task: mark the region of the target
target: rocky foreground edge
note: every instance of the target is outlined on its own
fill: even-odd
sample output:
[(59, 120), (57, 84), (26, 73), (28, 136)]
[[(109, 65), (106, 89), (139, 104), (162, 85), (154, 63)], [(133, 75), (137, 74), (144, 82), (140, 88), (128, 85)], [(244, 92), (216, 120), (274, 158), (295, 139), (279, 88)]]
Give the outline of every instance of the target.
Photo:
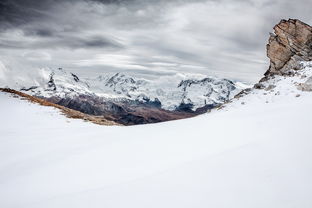
[(302, 61), (312, 61), (312, 27), (309, 25), (299, 20), (295, 19), (291, 19), (287, 20), (281, 20), (279, 24), (274, 27), (274, 33), (270, 34), (269, 42), (267, 45), (267, 55), (270, 60), (270, 66), (268, 70), (265, 74), (266, 76), (275, 75), (291, 75), (293, 70), (298, 70), (301, 68), (300, 63)]
[[(269, 68), (265, 73), (263, 78), (259, 82), (255, 84), (253, 88), (258, 89), (262, 89), (266, 88), (264, 83), (269, 80), (274, 78), (276, 76), (294, 76), (298, 70), (300, 70), (305, 66), (301, 63), (312, 61), (312, 27), (309, 25), (297, 19), (290, 19), (288, 20), (281, 20), (278, 24), (274, 26), (274, 33), (271, 33), (269, 39), (267, 46), (267, 56), (270, 60), (270, 64)], [(297, 89), (304, 91), (312, 91), (312, 77), (307, 79), (306, 83), (299, 84)], [(252, 89), (246, 89), (234, 97), (237, 98), (241, 97), (245, 94), (248, 94)]]

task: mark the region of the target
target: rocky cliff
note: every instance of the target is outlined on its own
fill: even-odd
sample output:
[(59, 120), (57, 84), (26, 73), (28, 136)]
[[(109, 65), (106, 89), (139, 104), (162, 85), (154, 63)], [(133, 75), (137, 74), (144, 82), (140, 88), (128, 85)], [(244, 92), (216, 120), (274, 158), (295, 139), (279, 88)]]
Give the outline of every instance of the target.
[(270, 66), (268, 70), (265, 75), (275, 75), (273, 74), (285, 75), (291, 73), (292, 70), (300, 69), (300, 61), (312, 61), (312, 27), (306, 24), (299, 20), (295, 19), (290, 19), (288, 20), (281, 20), (279, 24), (274, 27), (274, 33), (270, 34), (269, 42), (267, 45), (267, 55), (270, 60)]
[(288, 92), (284, 89), (276, 90), (276, 88), (281, 88), (276, 86), (281, 85), (281, 80), (290, 80), (291, 84), (287, 83), (286, 85), (291, 85), (291, 93), (297, 90), (301, 91), (312, 91), (312, 72), (310, 72), (312, 67), (312, 28), (311, 26), (296, 19), (290, 19), (288, 20), (281, 20), (278, 24), (274, 26), (274, 33), (271, 33), (269, 39), (267, 46), (267, 56), (270, 60), (270, 64), (269, 68), (265, 73), (263, 78), (251, 88), (244, 89), (234, 97), (240, 99), (249, 94), (253, 94), (258, 90), (264, 90), (264, 94), (268, 94), (268, 92), (275, 93), (273, 96), (280, 95), (281, 91)]

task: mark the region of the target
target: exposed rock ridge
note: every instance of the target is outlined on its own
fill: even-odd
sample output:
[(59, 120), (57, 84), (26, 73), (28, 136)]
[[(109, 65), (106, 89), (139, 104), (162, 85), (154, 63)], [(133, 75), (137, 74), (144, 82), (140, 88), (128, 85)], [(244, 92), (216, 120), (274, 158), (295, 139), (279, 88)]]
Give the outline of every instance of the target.
[[(312, 77), (305, 77), (308, 75), (302, 75), (301, 71), (305, 68), (311, 68), (312, 60), (312, 28), (311, 26), (296, 19), (291, 19), (287, 20), (281, 20), (278, 24), (274, 26), (274, 33), (271, 33), (267, 46), (267, 56), (270, 60), (270, 67), (265, 73), (263, 78), (251, 88), (244, 89), (233, 98), (239, 99), (253, 92), (254, 89), (266, 90), (266, 92), (271, 91), (276, 87), (272, 82), (274, 82), (275, 78), (279, 76), (289, 77), (290, 76), (302, 76), (301, 78), (307, 79), (306, 82), (300, 83), (296, 83), (298, 89), (302, 91), (312, 91)], [(220, 106), (224, 108), (224, 105)]]
[(285, 75), (289, 74), (291, 70), (295, 69), (300, 69), (300, 61), (312, 61), (312, 27), (306, 24), (299, 20), (295, 19), (290, 19), (288, 20), (281, 20), (279, 24), (274, 27), (274, 33), (270, 34), (269, 42), (267, 45), (267, 55), (270, 60), (270, 66), (269, 70), (264, 75), (275, 75), (273, 74)]
[(12, 89), (6, 88), (0, 88), (0, 92), (10, 93), (11, 94), (15, 97), (27, 100), (34, 103), (40, 104), (40, 105), (53, 107), (60, 110), (66, 117), (76, 119), (82, 119), (85, 121), (89, 121), (96, 124), (109, 126), (114, 125), (122, 125), (119, 123), (117, 123), (111, 120), (109, 120), (102, 116), (95, 116), (83, 113), (79, 111), (72, 109), (53, 103), (50, 102), (44, 99), (38, 98)]

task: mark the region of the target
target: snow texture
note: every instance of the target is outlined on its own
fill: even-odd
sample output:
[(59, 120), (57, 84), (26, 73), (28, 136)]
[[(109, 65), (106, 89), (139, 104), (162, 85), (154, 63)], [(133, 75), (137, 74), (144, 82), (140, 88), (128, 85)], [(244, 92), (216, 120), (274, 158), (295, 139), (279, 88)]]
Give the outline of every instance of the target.
[(245, 208), (289, 208), (293, 207), (308, 208), (312, 207), (312, 165), (311, 161), (312, 143), (310, 126), (312, 122), (312, 99), (311, 92), (304, 92), (297, 89), (296, 84), (305, 82), (312, 74), (312, 63), (306, 63), (306, 68), (294, 77), (276, 77), (265, 83), (266, 87), (273, 85), (277, 86), (259, 90), (254, 89), (247, 95), (230, 103), (224, 108), (194, 118), (163, 123), (129, 127), (106, 127), (63, 117), (56, 109), (36, 105), (13, 97), (4, 93), (0, 94), (1, 115), (0, 126), (0, 207), (44, 208), (92, 207), (119, 208), (130, 207), (137, 208), (156, 207), (169, 208), (176, 207), (195, 208), (199, 207), (230, 208), (236, 207)]

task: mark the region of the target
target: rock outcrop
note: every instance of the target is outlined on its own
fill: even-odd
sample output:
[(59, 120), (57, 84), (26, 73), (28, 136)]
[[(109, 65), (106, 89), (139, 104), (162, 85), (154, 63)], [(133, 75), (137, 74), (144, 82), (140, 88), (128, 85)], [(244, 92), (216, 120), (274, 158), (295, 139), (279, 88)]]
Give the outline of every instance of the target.
[(299, 83), (297, 87), (298, 90), (311, 92), (312, 90), (312, 77), (310, 77), (303, 83)]
[(273, 74), (285, 75), (289, 74), (293, 69), (300, 69), (300, 61), (312, 61), (312, 27), (304, 23), (299, 20), (293, 19), (288, 20), (281, 20), (281, 22), (274, 27), (274, 34), (270, 34), (269, 42), (267, 45), (267, 55), (270, 60), (270, 67), (265, 75), (275, 75)]

